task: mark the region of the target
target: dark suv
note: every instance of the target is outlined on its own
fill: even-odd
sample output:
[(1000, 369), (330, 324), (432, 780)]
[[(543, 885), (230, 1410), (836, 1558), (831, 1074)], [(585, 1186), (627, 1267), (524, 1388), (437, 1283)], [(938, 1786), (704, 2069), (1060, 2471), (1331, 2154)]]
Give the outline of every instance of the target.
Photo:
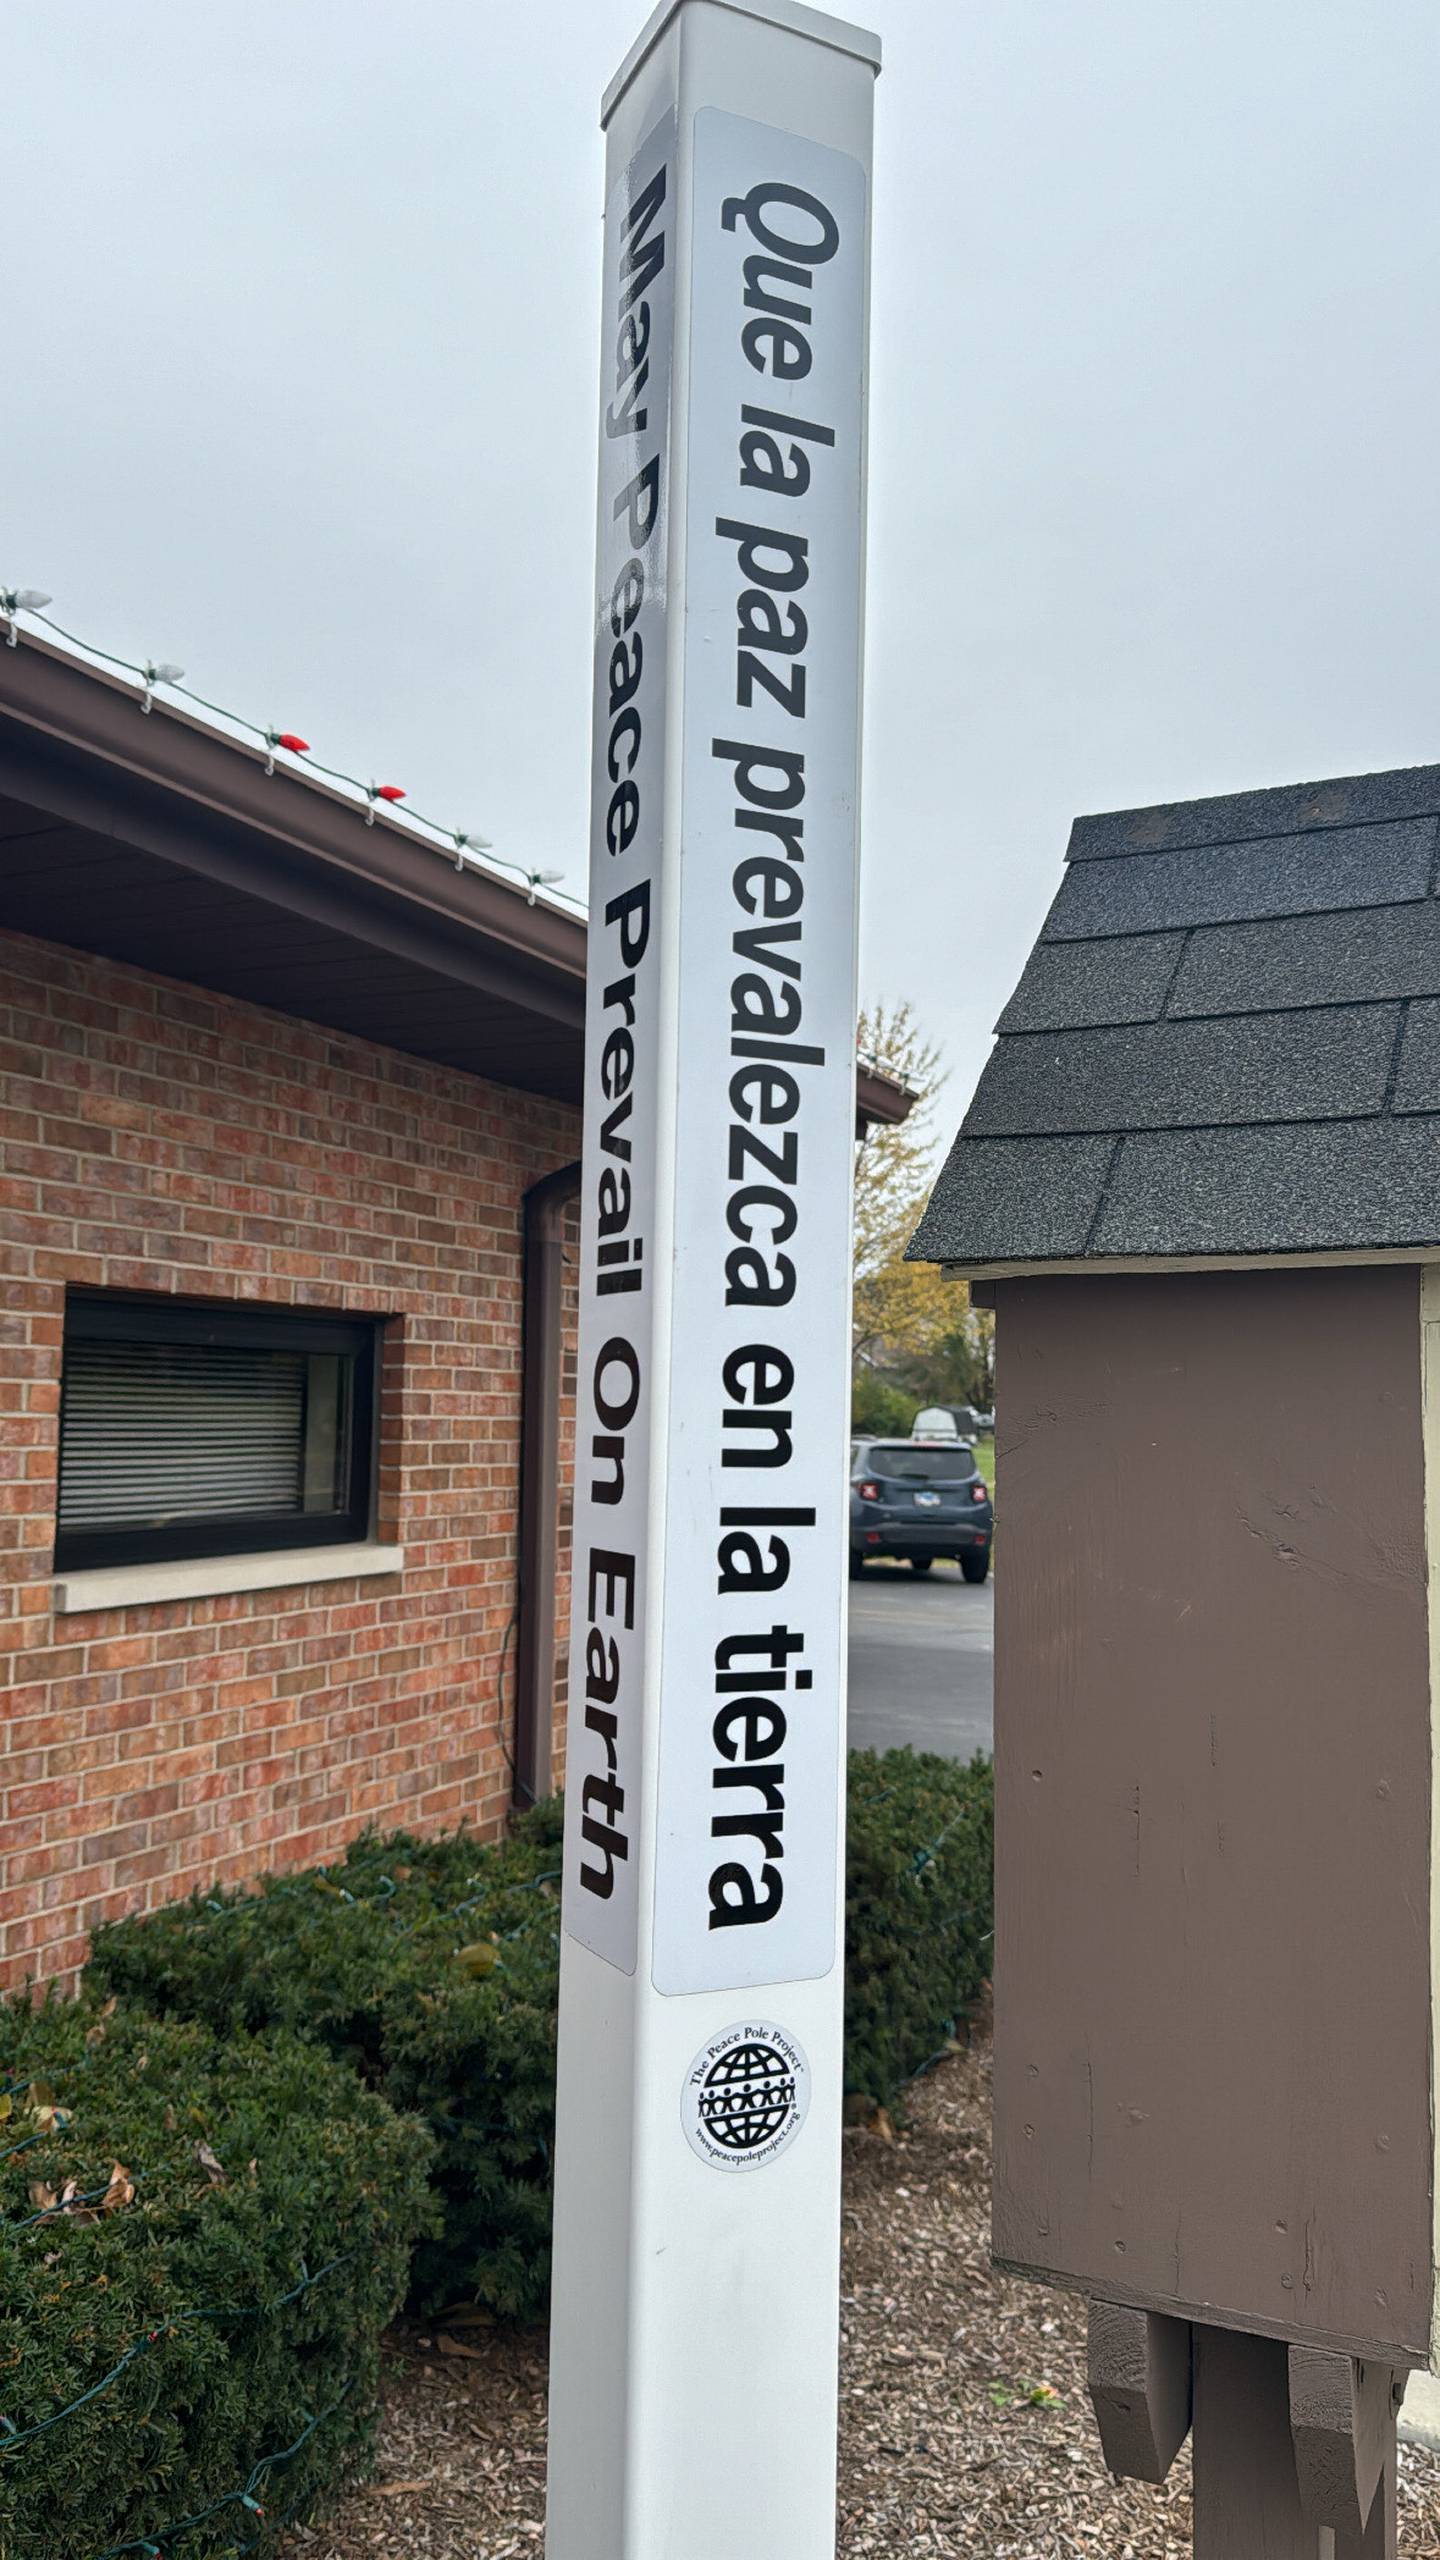
[(864, 1440), (853, 1443), (850, 1485), (850, 1575), (855, 1579), (869, 1556), (907, 1558), (916, 1573), (928, 1572), (936, 1556), (956, 1558), (967, 1582), (983, 1583), (989, 1571), (993, 1531), (993, 1510), (989, 1491), (968, 1442), (957, 1440)]

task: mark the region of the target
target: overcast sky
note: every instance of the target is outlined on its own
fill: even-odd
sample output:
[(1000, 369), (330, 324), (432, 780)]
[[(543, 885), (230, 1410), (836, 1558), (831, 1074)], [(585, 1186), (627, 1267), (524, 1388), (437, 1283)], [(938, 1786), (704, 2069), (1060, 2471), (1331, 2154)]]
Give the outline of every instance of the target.
[[(1054, 886), (1073, 813), (1440, 757), (1440, 333), (1437, 311), (1440, 7), (1414, 0), (872, 0), (887, 56), (878, 102), (862, 992), (912, 1001), (948, 1051), (956, 1117)], [(175, 657), (214, 701), (303, 731), (326, 762), (407, 787), (417, 806), (584, 885), (603, 86), (647, 13), (627, 0), (0, 0), (4, 252), (0, 278), (0, 582), (43, 585), (69, 629), (127, 654)]]

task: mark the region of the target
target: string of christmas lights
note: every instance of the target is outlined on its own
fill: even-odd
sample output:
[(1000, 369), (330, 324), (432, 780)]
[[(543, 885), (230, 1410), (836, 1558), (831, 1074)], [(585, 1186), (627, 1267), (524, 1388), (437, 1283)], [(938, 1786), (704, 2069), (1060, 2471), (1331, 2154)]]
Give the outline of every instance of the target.
[[(304, 2271), (299, 2285), (273, 2301), (253, 2306), (198, 2305), (169, 2317), (134, 2340), (114, 2366), (100, 2380), (68, 2404), (22, 2429), (0, 2412), (0, 2460), (55, 2427), (103, 2394), (132, 2364), (156, 2346), (170, 2332), (191, 2321), (207, 2319), (245, 2320), (262, 2318), (297, 2301), (358, 2253), (349, 2249), (312, 2274)], [(9, 2225), (13, 2231), (25, 2225)], [(48, 2215), (32, 2219), (56, 2218)]]
[[(162, 686), (213, 717), (254, 737), (266, 749), (265, 773), (275, 775), (279, 753), (293, 760), (283, 769), (299, 778), (318, 777), (356, 795), (367, 824), (373, 825), (381, 806), (406, 834), (451, 858), (457, 871), (502, 869), (517, 874), (526, 884), (528, 904), (534, 905), (543, 890), (548, 903), (563, 903), (582, 917), (588, 912), (586, 899), (562, 886), (562, 872), (532, 866), (495, 852), (488, 840), (469, 831), (447, 827), (404, 804), (407, 791), (396, 784), (368, 782), (321, 762), (298, 731), (256, 723), (213, 702), (183, 683), (184, 668), (174, 661), (131, 661), (66, 630), (45, 611), (53, 598), (43, 589), (0, 586), (0, 626), (9, 647), (17, 646), (22, 635), (21, 614), (36, 622), (68, 647), (136, 679), (140, 689), (139, 710), (150, 714)], [(860, 1066), (902, 1082), (873, 1053), (856, 1051)]]
[(17, 2156), (35, 2144), (50, 2138), (45, 2131), (30, 2136), (0, 2153), (0, 2164)]
[[(77, 2208), (83, 2210), (104, 2199), (110, 2191), (110, 2181), (91, 2191), (80, 2191), (68, 2196), (63, 2207), (58, 2198), (30, 2215), (4, 2225), (7, 2234), (16, 2234), (38, 2223), (63, 2221), (66, 2213)], [(45, 2133), (33, 2139), (48, 2139)], [(135, 2176), (137, 2184), (142, 2173), (136, 2172)], [(0, 2442), (0, 2452), (5, 2447)], [(20, 2144), (17, 2149), (28, 2147)]]
[(234, 2552), (254, 2550), (266, 2529), (266, 2508), (255, 2492), (266, 2482), (269, 2473), (295, 2457), (323, 2424), (337, 2413), (348, 2393), (342, 2393), (330, 2407), (309, 2418), (294, 2443), (258, 2460), (243, 2484), (186, 2518), (163, 2529), (160, 2541), (142, 2537), (105, 2549), (95, 2560), (127, 2560), (127, 2555), (141, 2555), (141, 2560), (165, 2560), (166, 2550), (232, 2505), (239, 2505), (257, 2519), (257, 2531), (249, 2543), (231, 2546)]
[(497, 854), (487, 839), (470, 831), (448, 827), (406, 806), (407, 791), (397, 784), (362, 780), (313, 757), (308, 740), (294, 730), (259, 724), (208, 699), (183, 682), (184, 668), (172, 660), (132, 662), (65, 629), (46, 612), (52, 596), (37, 587), (0, 587), (0, 620), (6, 645), (17, 647), (24, 631), (21, 615), (38, 624), (69, 648), (135, 679), (140, 689), (139, 710), (150, 715), (162, 688), (257, 740), (266, 750), (265, 773), (274, 775), (281, 752), (292, 761), (283, 768), (299, 777), (315, 776), (355, 794), (366, 823), (373, 826), (381, 808), (409, 834), (451, 858), (457, 871), (502, 869), (519, 875), (526, 885), (529, 904), (535, 904), (540, 891), (584, 914), (585, 900), (562, 886), (563, 873)]
[[(399, 1892), (395, 1880), (383, 1873), (373, 1894), (354, 1894), (328, 1877), (317, 1876), (308, 1886), (276, 1882), (269, 1889), (270, 1898), (309, 1902), (318, 1890), (357, 1908), (382, 1909)], [(397, 1936), (409, 1935), (422, 1928), (436, 1927), (493, 1898), (496, 1889), (487, 1885), (479, 1892), (438, 1912), (422, 1911), (416, 1918), (406, 1921), (392, 1918)], [(562, 1870), (555, 1868), (498, 1888), (500, 1896), (541, 1891), (547, 1885), (560, 1880)], [(251, 1898), (243, 1894), (229, 1904), (208, 1899), (204, 1907), (209, 1916), (228, 1920), (251, 1909)], [(534, 1919), (533, 1913), (515, 1929), (505, 1933), (506, 1942), (522, 1935)]]

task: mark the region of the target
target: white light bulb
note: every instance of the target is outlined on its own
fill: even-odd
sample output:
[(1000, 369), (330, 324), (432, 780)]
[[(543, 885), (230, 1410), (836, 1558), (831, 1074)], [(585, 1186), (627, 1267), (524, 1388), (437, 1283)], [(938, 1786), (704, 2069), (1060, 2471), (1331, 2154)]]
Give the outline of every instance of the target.
[(48, 593), (36, 588), (0, 588), (0, 618), (6, 622), (6, 641), (11, 648), (18, 646), (18, 630), (14, 615), (19, 611), (39, 611), (53, 600)]
[(175, 683), (183, 676), (184, 668), (172, 662), (156, 662), (146, 661), (143, 670), (143, 693), (140, 707), (143, 713), (149, 714), (152, 708), (154, 686), (158, 683)]

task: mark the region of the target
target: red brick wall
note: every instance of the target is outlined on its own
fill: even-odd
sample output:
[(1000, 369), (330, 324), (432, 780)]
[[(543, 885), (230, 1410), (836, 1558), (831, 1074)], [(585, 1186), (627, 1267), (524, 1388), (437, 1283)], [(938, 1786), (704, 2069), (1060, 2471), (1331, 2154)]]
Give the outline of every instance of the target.
[[(0, 1663), (10, 1692), (0, 1780), (0, 1979), (69, 1973), (94, 1922), (269, 1864), (293, 1865), (333, 1852), (364, 1822), (498, 1827), (508, 1806), (520, 1400), (521, 1194), (579, 1149), (575, 1112), (337, 1034), (15, 935), (0, 935)], [(345, 1309), (386, 1316), (379, 1532), (405, 1544), (404, 1575), (71, 1616), (54, 1614), (51, 1572), (63, 1305), (66, 1283)]]

